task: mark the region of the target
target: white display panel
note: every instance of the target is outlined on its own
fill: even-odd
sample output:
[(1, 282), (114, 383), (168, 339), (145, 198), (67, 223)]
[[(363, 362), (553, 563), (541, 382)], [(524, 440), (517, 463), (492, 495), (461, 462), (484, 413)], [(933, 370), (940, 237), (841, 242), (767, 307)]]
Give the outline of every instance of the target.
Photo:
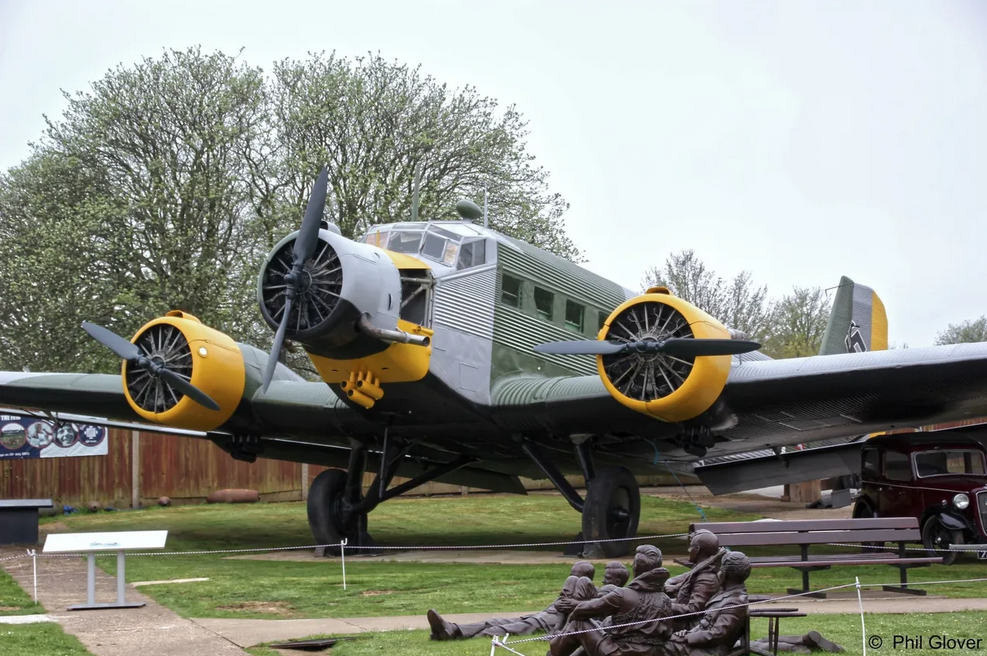
[(163, 549), (167, 538), (168, 530), (158, 530), (154, 531), (97, 532), (85, 533), (63, 533), (47, 535), (43, 549), (43, 553), (85, 552), (100, 551), (117, 551), (143, 549)]

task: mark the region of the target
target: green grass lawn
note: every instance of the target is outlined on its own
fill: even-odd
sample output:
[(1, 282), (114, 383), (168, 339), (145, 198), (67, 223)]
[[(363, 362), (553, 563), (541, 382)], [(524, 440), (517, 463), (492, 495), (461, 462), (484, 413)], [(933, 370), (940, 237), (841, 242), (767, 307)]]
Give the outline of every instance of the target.
[[(417, 545), (473, 545), (571, 541), (580, 530), (580, 517), (558, 494), (534, 494), (529, 496), (509, 495), (477, 495), (466, 497), (398, 498), (380, 505), (370, 516), (370, 532), (379, 544), (396, 546)], [(199, 505), (73, 515), (42, 519), (43, 526), (57, 522), (68, 530), (79, 531), (169, 529), (167, 550), (196, 550), (309, 545), (314, 541), (308, 527), (305, 504), (300, 502), (232, 505)], [(639, 536), (687, 532), (689, 523), (703, 520), (691, 503), (643, 496)], [(710, 521), (755, 519), (759, 516), (703, 507)], [(667, 541), (666, 548), (675, 548), (681, 555), (687, 548), (683, 541)], [(550, 551), (558, 551), (559, 547), (545, 547)]]
[[(866, 652), (875, 656), (898, 654), (913, 656), (970, 655), (982, 656), (987, 650), (987, 612), (959, 612), (949, 614), (865, 615), (866, 635), (880, 637), (883, 646), (875, 649), (873, 641)], [(468, 641), (440, 642), (430, 641), (426, 631), (397, 631), (353, 636), (337, 643), (330, 651), (335, 656), (364, 656), (384, 654), (398, 656), (486, 655), (490, 653), (490, 638), (476, 638)], [(860, 615), (816, 615), (810, 617), (785, 619), (781, 626), (782, 635), (801, 635), (814, 629), (844, 648), (848, 656), (854, 656), (863, 654)], [(945, 635), (951, 638), (981, 639), (980, 649), (928, 649), (928, 640), (931, 635)], [(924, 636), (926, 649), (893, 648), (894, 635)], [(538, 641), (511, 646), (518, 651), (529, 656), (544, 656), (548, 648), (547, 641)], [(752, 624), (752, 640), (767, 636), (767, 619), (755, 619)], [(264, 646), (259, 646), (247, 650), (256, 656), (277, 656), (277, 652)], [(496, 656), (509, 656), (509, 652), (497, 649)]]
[(30, 596), (17, 584), (13, 578), (0, 568), (0, 615), (14, 615), (41, 614), (45, 612), (42, 606), (33, 602)]
[[(526, 611), (544, 608), (555, 597), (568, 571), (568, 565), (490, 565), (381, 562), (374, 558), (347, 558), (347, 591), (342, 591), (340, 563), (332, 561), (298, 562), (236, 559), (215, 555), (130, 557), (127, 562), (127, 581), (209, 577), (209, 582), (148, 586), (141, 590), (185, 617), (286, 618), (350, 617), (420, 614), (432, 606), (444, 613)], [(502, 544), (516, 542), (547, 542), (573, 539), (579, 517), (557, 495), (487, 496), (401, 499), (383, 504), (371, 517), (371, 532), (382, 545)], [(77, 531), (169, 529), (168, 551), (303, 545), (311, 543), (304, 503), (236, 505), (204, 505), (52, 518), (44, 523), (52, 529)], [(642, 499), (641, 535), (684, 532), (699, 515), (690, 503), (650, 497)], [(813, 589), (852, 582), (857, 575), (863, 583), (893, 583), (899, 572), (890, 566), (845, 567), (812, 573)], [(910, 570), (912, 581), (987, 577), (987, 564), (965, 557), (957, 564)], [(801, 585), (800, 573), (790, 568), (757, 568), (748, 584), (752, 593), (778, 593)], [(975, 597), (984, 596), (983, 584), (959, 584), (929, 589), (935, 594)], [(680, 538), (655, 541), (667, 555), (684, 554), (687, 545)], [(757, 517), (715, 509), (704, 509), (710, 520), (752, 519)], [(115, 558), (101, 558), (98, 563), (110, 573), (115, 573)], [(667, 558), (665, 564), (674, 574), (685, 570)], [(598, 562), (597, 580), (601, 579), (604, 561)]]
[[(65, 634), (61, 627), (54, 623), (35, 623), (24, 625), (0, 625), (0, 655), (9, 656), (93, 656), (74, 636)], [(268, 654), (277, 654), (271, 650), (266, 650)]]

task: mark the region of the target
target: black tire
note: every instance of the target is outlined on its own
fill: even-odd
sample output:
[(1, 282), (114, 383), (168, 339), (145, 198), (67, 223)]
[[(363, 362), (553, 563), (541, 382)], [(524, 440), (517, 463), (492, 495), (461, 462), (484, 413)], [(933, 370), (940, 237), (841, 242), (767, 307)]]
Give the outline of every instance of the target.
[[(596, 477), (589, 482), (582, 515), (582, 531), (584, 540), (605, 540), (621, 538), (630, 538), (636, 536), (640, 514), (640, 495), (638, 483), (629, 470), (623, 467), (609, 467), (598, 471)], [(603, 542), (599, 545), (606, 557), (613, 558), (627, 555), (631, 550), (631, 540), (620, 542)]]
[(923, 545), (928, 551), (930, 556), (943, 556), (943, 565), (950, 565), (957, 559), (958, 553), (949, 551), (935, 551), (935, 549), (948, 549), (950, 544), (964, 544), (963, 531), (947, 528), (937, 515), (928, 518), (922, 528), (922, 537)]
[[(865, 497), (859, 497), (854, 505), (852, 516), (854, 519), (867, 518), (876, 518), (877, 514), (871, 502)], [(880, 548), (885, 546), (885, 542), (866, 542), (862, 544), (862, 551), (866, 553), (872, 553), (885, 550)]]
[[(309, 489), (307, 508), (309, 526), (318, 545), (341, 543), (343, 539), (347, 539), (349, 545), (370, 544), (371, 540), (365, 531), (366, 515), (346, 520), (341, 511), (347, 476), (345, 471), (337, 469), (327, 469), (319, 474), (313, 481)], [(327, 549), (327, 553), (338, 555), (339, 549)]]

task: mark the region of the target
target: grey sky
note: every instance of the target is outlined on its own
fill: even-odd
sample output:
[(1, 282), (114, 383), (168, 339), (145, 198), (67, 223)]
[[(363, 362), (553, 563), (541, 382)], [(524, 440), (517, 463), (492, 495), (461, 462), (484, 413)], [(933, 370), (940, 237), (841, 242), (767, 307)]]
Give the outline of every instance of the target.
[(371, 50), (414, 65), (455, 87), (469, 83), (505, 104), (514, 103), (530, 121), (530, 149), (552, 174), (551, 185), (572, 204), (566, 218), (569, 233), (590, 259), (587, 268), (636, 289), (645, 270), (677, 249), (692, 248), (711, 266), (727, 276), (746, 268), (777, 297), (795, 285), (831, 287), (844, 274), (875, 289), (888, 307), (891, 342), (928, 345), (945, 325), (987, 313), (983, 271), (987, 241), (987, 2), (935, 0), (738, 2), (500, 2), (496, 3), (392, 2), (39, 2), (0, 0), (0, 168), (20, 162), (44, 128), (42, 113), (57, 117), (63, 107), (60, 90), (82, 90), (113, 66), (196, 44), (242, 55), (249, 63), (267, 68), (273, 60), (325, 49), (353, 56)]

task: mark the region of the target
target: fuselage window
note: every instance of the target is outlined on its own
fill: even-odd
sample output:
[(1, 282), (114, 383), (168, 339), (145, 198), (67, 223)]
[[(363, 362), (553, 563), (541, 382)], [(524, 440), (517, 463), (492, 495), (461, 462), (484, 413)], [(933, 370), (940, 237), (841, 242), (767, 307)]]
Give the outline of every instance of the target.
[(521, 285), (521, 281), (508, 275), (502, 275), (502, 289), (501, 300), (503, 304), (520, 309)]
[(604, 312), (599, 310), (598, 315), (598, 331), (603, 329), (606, 322), (609, 317), (609, 313)]
[(535, 305), (538, 316), (548, 321), (552, 321), (553, 317), (554, 294), (541, 288), (535, 287), (534, 294)]
[(584, 310), (583, 306), (571, 300), (566, 300), (565, 323), (566, 328), (578, 333), (582, 333), (583, 327)]

